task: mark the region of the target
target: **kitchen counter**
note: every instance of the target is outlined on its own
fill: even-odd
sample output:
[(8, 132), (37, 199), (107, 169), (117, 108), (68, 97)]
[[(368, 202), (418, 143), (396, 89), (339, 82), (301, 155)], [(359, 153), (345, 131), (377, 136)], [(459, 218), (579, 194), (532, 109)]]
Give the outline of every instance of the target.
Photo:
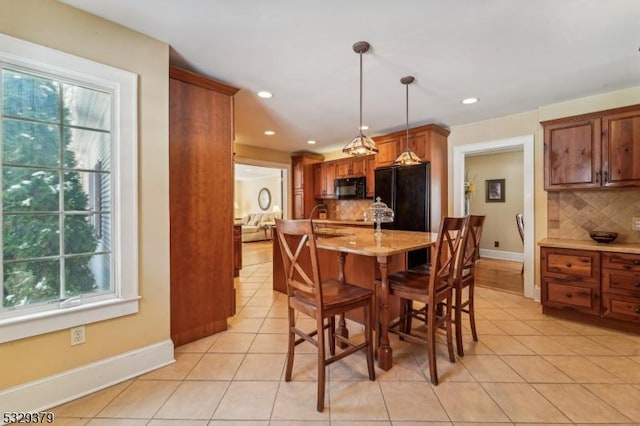
[(362, 220), (344, 220), (322, 219), (313, 219), (313, 223), (318, 225), (329, 226), (369, 226), (373, 227), (375, 223), (371, 222)]
[(538, 242), (538, 245), (542, 247), (588, 250), (606, 252), (613, 252), (635, 254), (640, 254), (640, 244), (635, 243), (619, 243), (615, 242), (609, 243), (600, 243), (590, 240), (581, 240), (552, 238), (544, 238)]

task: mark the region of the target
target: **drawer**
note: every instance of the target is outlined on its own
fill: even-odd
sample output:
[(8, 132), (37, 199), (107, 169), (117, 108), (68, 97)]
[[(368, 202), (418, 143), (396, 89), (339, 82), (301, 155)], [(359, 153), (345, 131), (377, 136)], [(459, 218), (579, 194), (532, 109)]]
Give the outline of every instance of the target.
[(600, 278), (600, 252), (563, 249), (555, 249), (543, 248), (541, 251), (541, 267), (543, 276), (549, 276), (559, 278), (578, 278), (582, 281), (589, 282), (599, 282)]
[(607, 269), (603, 269), (602, 274), (602, 288), (603, 292), (610, 292), (627, 294), (634, 297), (640, 297), (640, 272), (633, 272)]
[(608, 293), (603, 293), (603, 316), (605, 317), (619, 319), (627, 321), (631, 321), (640, 323), (640, 297), (631, 297)]
[(543, 280), (542, 284), (543, 286), (542, 303), (547, 306), (571, 309), (595, 315), (600, 315), (599, 287), (591, 285), (582, 285), (574, 283), (566, 282)]
[(602, 267), (608, 269), (613, 269), (640, 272), (640, 255), (635, 254), (617, 253), (602, 253)]

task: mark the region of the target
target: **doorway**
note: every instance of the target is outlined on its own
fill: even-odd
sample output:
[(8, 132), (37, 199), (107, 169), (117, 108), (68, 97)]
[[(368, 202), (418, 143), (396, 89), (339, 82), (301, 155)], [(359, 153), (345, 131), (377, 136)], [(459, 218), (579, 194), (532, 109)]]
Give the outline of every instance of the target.
[(453, 146), (453, 209), (455, 215), (464, 215), (465, 201), (464, 185), (465, 179), (465, 159), (467, 155), (498, 152), (510, 149), (523, 149), (523, 199), (525, 223), (531, 224), (525, 227), (524, 234), (524, 274), (524, 297), (540, 300), (540, 291), (534, 287), (534, 256), (535, 246), (533, 225), (534, 219), (534, 135), (525, 135), (516, 137), (464, 145)]

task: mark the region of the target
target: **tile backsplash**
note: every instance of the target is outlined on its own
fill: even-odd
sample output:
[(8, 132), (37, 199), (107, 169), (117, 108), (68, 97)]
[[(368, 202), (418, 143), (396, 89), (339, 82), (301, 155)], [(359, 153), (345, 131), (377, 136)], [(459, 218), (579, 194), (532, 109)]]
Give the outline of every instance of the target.
[(328, 219), (337, 220), (364, 220), (364, 211), (369, 208), (373, 201), (369, 199), (358, 199), (356, 200), (326, 200), (324, 201), (327, 206)]
[(640, 189), (634, 188), (619, 189), (547, 192), (548, 204), (548, 228), (547, 235), (551, 238), (563, 238), (583, 240), (590, 240), (589, 231), (598, 230), (618, 232), (619, 236), (615, 242), (640, 243), (640, 231), (631, 230), (632, 217), (640, 217)]

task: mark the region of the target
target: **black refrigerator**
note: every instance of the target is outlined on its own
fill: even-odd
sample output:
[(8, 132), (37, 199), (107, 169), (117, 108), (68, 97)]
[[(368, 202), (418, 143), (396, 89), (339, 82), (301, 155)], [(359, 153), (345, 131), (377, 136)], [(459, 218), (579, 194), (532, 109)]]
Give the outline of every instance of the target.
[[(422, 163), (417, 165), (407, 166), (394, 166), (375, 169), (375, 200), (377, 197), (395, 212), (394, 222), (381, 224), (383, 229), (388, 229), (430, 232), (430, 163)], [(413, 250), (407, 254), (407, 268), (413, 268), (429, 261), (429, 253), (428, 249)]]

